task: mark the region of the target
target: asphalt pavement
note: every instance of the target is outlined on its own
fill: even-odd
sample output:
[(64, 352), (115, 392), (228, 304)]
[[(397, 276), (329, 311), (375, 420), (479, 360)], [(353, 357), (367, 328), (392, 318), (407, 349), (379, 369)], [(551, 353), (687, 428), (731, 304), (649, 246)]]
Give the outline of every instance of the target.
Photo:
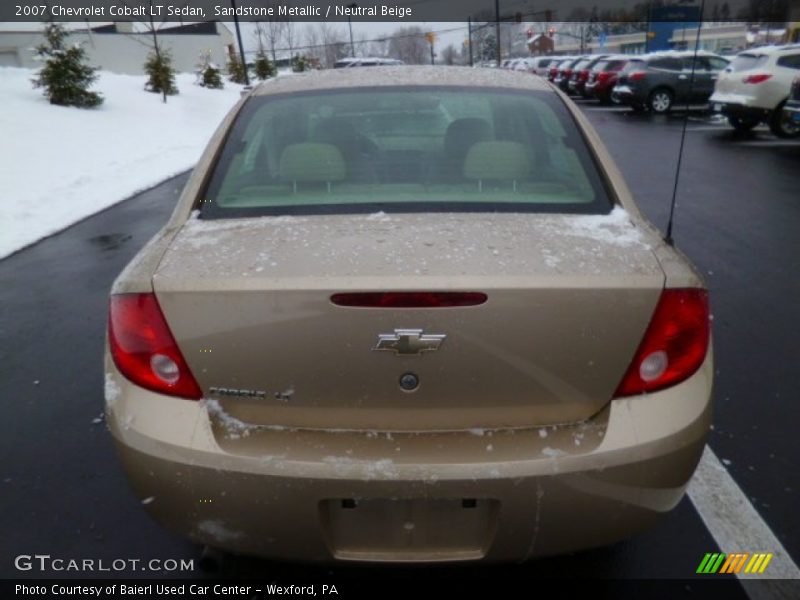
[[(102, 358), (108, 291), (116, 275), (167, 218), (186, 179), (185, 174), (138, 195), (0, 262), (0, 395), (5, 418), (0, 419), (0, 573), (0, 578), (41, 576), (14, 568), (15, 555), (43, 553), (61, 557), (166, 559), (199, 558), (197, 547), (153, 524), (127, 486), (102, 417)], [(782, 143), (763, 131), (742, 138), (703, 114), (688, 121), (673, 235), (677, 244), (703, 272), (711, 288), (717, 373), (715, 418), (709, 444), (797, 563), (800, 558), (800, 514), (798, 507), (800, 438), (795, 432), (798, 414), (797, 345), (800, 323), (796, 306), (800, 291), (800, 197), (799, 193), (800, 141)], [(275, 563), (232, 556), (222, 566), (224, 575), (290, 576), (311, 574), (425, 576), (445, 579), (531, 577), (597, 577), (614, 579), (691, 578), (704, 554), (720, 550), (690, 501), (686, 499), (652, 531), (610, 547), (513, 566), (479, 568), (448, 567), (418, 569), (374, 567), (331, 568)], [(666, 225), (683, 122), (682, 114), (656, 118), (584, 105), (586, 112), (620, 166), (643, 211), (662, 229)], [(721, 575), (728, 598), (744, 597), (735, 579)], [(160, 574), (127, 570), (111, 576), (150, 577)], [(170, 576), (207, 576), (197, 570)], [(74, 573), (50, 573), (54, 576), (78, 576)]]

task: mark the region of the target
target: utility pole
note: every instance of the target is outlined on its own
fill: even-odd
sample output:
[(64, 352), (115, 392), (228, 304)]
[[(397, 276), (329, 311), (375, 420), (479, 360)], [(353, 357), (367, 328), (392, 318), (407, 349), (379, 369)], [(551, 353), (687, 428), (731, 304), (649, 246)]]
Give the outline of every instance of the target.
[(473, 61), (472, 32), (471, 14), (468, 18), (468, 40), (469, 60), (469, 64), (471, 67), (474, 66)]
[(501, 65), (501, 55), (500, 32), (500, 19), (499, 4), (499, 0), (495, 0), (495, 16), (496, 50), (497, 67), (499, 68)]
[(246, 61), (238, 18), (236, 14), (236, 7), (235, 0), (231, 0), (231, 5), (233, 9), (233, 13), (235, 26), (242, 65), (244, 75), (245, 85), (249, 86), (250, 84)]
[[(351, 57), (355, 58), (354, 42), (351, 17), (348, 13), (348, 21), (349, 33), (351, 52)], [(353, 2), (346, 7), (350, 9), (354, 9), (358, 7), (357, 3)]]
[(433, 32), (429, 32), (425, 34), (425, 39), (429, 42), (430, 46), (430, 53), (431, 65), (433, 65), (435, 61), (434, 45), (436, 38), (436, 34)]

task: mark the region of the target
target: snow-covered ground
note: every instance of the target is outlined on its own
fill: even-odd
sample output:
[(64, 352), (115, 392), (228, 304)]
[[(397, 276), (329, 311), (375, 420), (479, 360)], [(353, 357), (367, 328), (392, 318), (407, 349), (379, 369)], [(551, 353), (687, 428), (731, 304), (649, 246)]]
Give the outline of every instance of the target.
[(180, 94), (168, 98), (167, 104), (162, 103), (161, 96), (143, 91), (145, 77), (102, 73), (93, 89), (101, 92), (106, 100), (99, 108), (90, 110), (52, 106), (30, 82), (36, 71), (16, 68), (0, 68), (0, 223), (0, 258), (159, 182), (192, 167), (218, 124), (239, 98), (241, 87), (226, 81), (224, 90), (211, 90), (194, 85), (194, 75), (183, 74), (176, 76)]

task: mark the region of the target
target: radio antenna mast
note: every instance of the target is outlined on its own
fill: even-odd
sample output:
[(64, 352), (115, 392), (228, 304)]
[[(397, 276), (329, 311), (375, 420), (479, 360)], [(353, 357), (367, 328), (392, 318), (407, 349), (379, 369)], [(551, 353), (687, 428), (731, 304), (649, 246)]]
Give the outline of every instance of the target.
[[(688, 122), (689, 104), (689, 100), (687, 95), (686, 107), (683, 120), (678, 159), (675, 174), (668, 221), (664, 238), (664, 241), (672, 247), (674, 244), (673, 234), (674, 215), (681, 168), (687, 128)], [(689, 84), (690, 93), (694, 86), (697, 53), (699, 49), (700, 32), (702, 28), (705, 0), (701, 0), (700, 7), (700, 14), (697, 28), (692, 66)]]

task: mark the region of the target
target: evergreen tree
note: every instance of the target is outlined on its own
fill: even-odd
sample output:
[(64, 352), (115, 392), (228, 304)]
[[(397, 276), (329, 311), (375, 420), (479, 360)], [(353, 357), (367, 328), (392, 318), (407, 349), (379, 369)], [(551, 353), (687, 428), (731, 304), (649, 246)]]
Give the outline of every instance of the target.
[(148, 80), (145, 85), (145, 89), (150, 92), (157, 93), (163, 93), (166, 95), (175, 95), (179, 93), (175, 80), (175, 73), (172, 63), (172, 58), (170, 52), (162, 49), (157, 53), (153, 50), (149, 55), (145, 67), (145, 71), (148, 76)]
[(49, 22), (44, 29), (45, 42), (36, 47), (36, 55), (45, 63), (43, 67), (32, 81), (34, 87), (42, 87), (51, 104), (87, 108), (98, 106), (104, 101), (101, 95), (88, 89), (98, 76), (95, 68), (85, 64), (87, 57), (84, 49), (77, 43), (67, 47), (66, 40), (68, 33), (61, 24)]
[(294, 72), (303, 72), (311, 68), (310, 62), (305, 55), (296, 55), (294, 60), (293, 69)]
[(228, 66), (227, 64), (228, 77), (231, 82), (241, 84), (245, 84), (245, 66), (237, 53), (231, 52), (229, 55)]
[(265, 80), (276, 75), (276, 70), (274, 65), (262, 50), (258, 52), (254, 65), (255, 76), (260, 80)]
[(222, 89), (224, 86), (221, 76), (220, 71), (217, 67), (211, 60), (211, 55), (210, 50), (200, 53), (200, 60), (197, 66), (197, 77), (196, 84), (205, 87), (216, 89)]
[(220, 71), (212, 65), (208, 65), (206, 69), (203, 71), (200, 86), (216, 89), (222, 89), (224, 86)]

